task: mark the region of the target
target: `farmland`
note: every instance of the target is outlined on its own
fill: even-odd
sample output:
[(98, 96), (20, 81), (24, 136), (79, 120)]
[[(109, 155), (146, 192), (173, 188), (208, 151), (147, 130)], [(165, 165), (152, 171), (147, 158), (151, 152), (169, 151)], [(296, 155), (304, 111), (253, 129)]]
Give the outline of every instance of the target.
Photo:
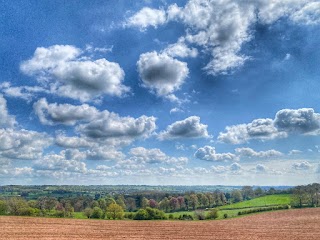
[(312, 209), (299, 209), (283, 211), (270, 212), (262, 214), (257, 214), (241, 218), (215, 221), (108, 221), (87, 220), (71, 219), (35, 218), (25, 217), (16, 217), (4, 216), (0, 217), (0, 222), (1, 228), (0, 239), (87, 239), (285, 239), (320, 239), (320, 208)]

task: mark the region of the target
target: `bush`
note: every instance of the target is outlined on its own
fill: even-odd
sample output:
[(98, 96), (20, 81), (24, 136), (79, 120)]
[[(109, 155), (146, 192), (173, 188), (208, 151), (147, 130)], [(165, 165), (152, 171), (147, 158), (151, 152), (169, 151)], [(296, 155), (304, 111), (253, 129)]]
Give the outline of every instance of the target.
[(207, 214), (206, 219), (217, 219), (218, 217), (218, 210), (216, 209), (211, 209)]
[(173, 219), (174, 217), (174, 215), (173, 214), (169, 214), (169, 219)]
[(148, 214), (146, 210), (144, 209), (139, 209), (136, 213), (134, 217), (134, 220), (147, 220), (148, 218)]
[(103, 216), (104, 215), (102, 209), (98, 207), (94, 207), (92, 213), (90, 217), (93, 218), (97, 219), (101, 219)]
[(225, 220), (227, 217), (228, 219), (228, 214), (226, 212), (224, 215)]
[[(194, 219), (192, 215), (186, 214), (181, 215), (179, 216), (179, 220), (193, 220)], [(169, 217), (170, 219), (170, 214)]]
[(133, 219), (134, 218), (134, 214), (130, 212), (131, 213), (125, 213), (124, 218), (129, 219)]
[(198, 210), (197, 211), (196, 210), (194, 214), (195, 218), (195, 219), (200, 220), (205, 220), (206, 218), (204, 212), (205, 211)]
[(135, 215), (134, 219), (137, 220), (154, 220), (167, 219), (167, 218), (164, 212), (160, 210), (148, 207), (145, 209), (139, 209), (139, 210)]

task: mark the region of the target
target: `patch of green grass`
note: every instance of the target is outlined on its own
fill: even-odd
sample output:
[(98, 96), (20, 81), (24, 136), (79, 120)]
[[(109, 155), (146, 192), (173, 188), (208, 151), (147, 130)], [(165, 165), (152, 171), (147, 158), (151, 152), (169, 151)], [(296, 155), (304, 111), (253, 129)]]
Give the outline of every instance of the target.
[(84, 212), (74, 212), (73, 214), (73, 218), (78, 219), (89, 219), (82, 213)]
[(220, 210), (226, 210), (239, 209), (257, 207), (273, 206), (290, 204), (291, 200), (291, 195), (289, 194), (282, 194), (278, 195), (270, 195), (257, 198), (250, 200), (237, 203), (223, 206), (219, 207)]

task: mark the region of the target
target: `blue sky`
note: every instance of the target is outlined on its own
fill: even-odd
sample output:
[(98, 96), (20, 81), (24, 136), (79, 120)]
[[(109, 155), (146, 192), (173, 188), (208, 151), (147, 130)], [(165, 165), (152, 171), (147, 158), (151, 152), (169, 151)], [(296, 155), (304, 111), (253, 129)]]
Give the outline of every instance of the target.
[(139, 1), (111, 0), (102, 1), (1, 1), (0, 8), (0, 66), (0, 184), (173, 184), (186, 185), (209, 184), (236, 185), (294, 185), (319, 181), (320, 132), (319, 83), (320, 2), (300, 0), (274, 1), (198, 0), (180, 1)]

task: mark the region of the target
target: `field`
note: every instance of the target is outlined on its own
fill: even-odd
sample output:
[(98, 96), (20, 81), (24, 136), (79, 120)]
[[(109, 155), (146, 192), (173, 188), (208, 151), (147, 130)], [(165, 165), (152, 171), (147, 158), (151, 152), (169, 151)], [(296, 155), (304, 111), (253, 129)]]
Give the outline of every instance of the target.
[(9, 217), (0, 217), (0, 224), (1, 228), (0, 235), (0, 240), (33, 239), (90, 239), (155, 239), (247, 239), (278, 239), (291, 240), (306, 239), (311, 240), (320, 239), (320, 208), (302, 209), (271, 212), (260, 214), (256, 214), (245, 217), (225, 220), (201, 221), (118, 221), (92, 220), (68, 219)]
[(219, 207), (219, 209), (239, 209), (246, 208), (271, 206), (278, 205), (283, 205), (290, 204), (291, 200), (291, 195), (289, 194), (281, 194), (279, 195), (271, 195), (255, 198), (251, 200), (241, 202), (229, 205), (224, 205), (226, 206)]

